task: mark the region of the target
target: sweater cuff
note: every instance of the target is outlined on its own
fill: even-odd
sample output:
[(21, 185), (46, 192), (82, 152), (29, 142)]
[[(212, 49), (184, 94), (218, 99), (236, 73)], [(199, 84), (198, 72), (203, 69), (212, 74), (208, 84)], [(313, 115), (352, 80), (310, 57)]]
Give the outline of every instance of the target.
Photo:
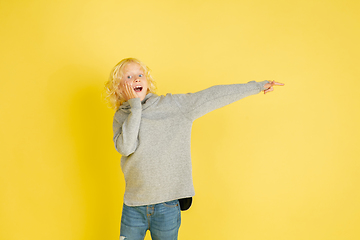
[(253, 81), (247, 82), (250, 83), (254, 83), (259, 87), (260, 91), (259, 92), (266, 90), (264, 87), (265, 83), (266, 84), (270, 82), (267, 80), (266, 80), (259, 82)]
[(261, 90), (259, 91), (263, 91), (267, 89), (264, 88), (265, 83), (266, 84), (270, 82), (267, 80), (260, 82), (257, 83), (261, 86)]
[(140, 109), (142, 108), (140, 98), (131, 98), (133, 99), (129, 99), (128, 102), (132, 109)]

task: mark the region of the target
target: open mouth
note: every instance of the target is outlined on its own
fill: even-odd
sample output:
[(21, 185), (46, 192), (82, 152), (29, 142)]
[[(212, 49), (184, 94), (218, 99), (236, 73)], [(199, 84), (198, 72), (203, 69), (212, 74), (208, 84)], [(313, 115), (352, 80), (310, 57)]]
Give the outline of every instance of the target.
[(135, 86), (134, 89), (135, 92), (141, 92), (143, 88), (142, 86)]

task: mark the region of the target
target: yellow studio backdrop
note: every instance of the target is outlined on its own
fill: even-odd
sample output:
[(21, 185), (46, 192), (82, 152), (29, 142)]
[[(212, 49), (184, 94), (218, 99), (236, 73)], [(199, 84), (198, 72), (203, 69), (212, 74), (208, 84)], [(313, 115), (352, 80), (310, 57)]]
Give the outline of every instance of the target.
[(112, 140), (112, 112), (101, 97), (104, 84), (112, 67), (124, 57), (135, 57), (141, 59), (152, 69), (160, 94), (194, 92), (218, 84), (244, 83), (253, 80), (260, 81), (268, 79), (286, 83), (286, 87), (277, 87), (273, 93), (252, 96), (213, 112), (195, 121), (192, 133), (192, 150), (193, 172), (196, 194), (192, 208), (183, 213), (179, 239), (312, 240), (360, 240), (360, 166), (359, 159), (360, 117), (359, 76), (360, 32), (359, 1), (341, 0), (267, 1), (263, 0), (231, 1), (114, 1), (95, 1), (75, 0), (53, 1), (37, 0), (21, 1), (16, 0), (0, 2), (1, 37), (0, 134), (0, 240), (114, 240), (119, 238), (119, 225), (125, 184), (120, 168), (120, 155), (115, 151)]

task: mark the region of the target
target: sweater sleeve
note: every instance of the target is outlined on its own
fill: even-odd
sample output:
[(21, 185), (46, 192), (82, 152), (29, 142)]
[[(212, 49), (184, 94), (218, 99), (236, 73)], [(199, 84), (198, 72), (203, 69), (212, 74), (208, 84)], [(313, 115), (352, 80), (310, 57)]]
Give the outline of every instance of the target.
[(189, 119), (193, 121), (198, 118), (216, 109), (220, 108), (243, 98), (252, 95), (257, 94), (264, 90), (264, 85), (269, 82), (267, 81), (257, 82), (253, 81), (243, 84), (221, 85), (214, 86), (201, 91), (195, 93), (181, 94), (173, 95), (180, 109)]
[(116, 149), (120, 154), (124, 156), (128, 156), (133, 153), (137, 149), (138, 145), (138, 137), (141, 119), (142, 109), (141, 103), (139, 98), (129, 99), (130, 108), (130, 112), (126, 118), (124, 122), (116, 113), (114, 117), (113, 128), (114, 135), (113, 139)]

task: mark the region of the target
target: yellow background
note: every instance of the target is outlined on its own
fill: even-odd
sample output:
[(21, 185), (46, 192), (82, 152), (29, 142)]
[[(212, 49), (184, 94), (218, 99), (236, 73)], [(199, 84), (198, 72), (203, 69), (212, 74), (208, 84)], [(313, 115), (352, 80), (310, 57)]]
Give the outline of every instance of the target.
[(309, 240), (360, 240), (360, 147), (359, 47), (360, 33), (359, 0), (316, 0), (294, 1), (283, 0), (213, 1), (182, 0), (174, 1), (100, 1), (70, 0), (54, 1), (36, 0), (22, 1), (17, 0), (0, 2), (1, 39), (0, 88), (0, 240), (89, 240), (118, 239), (124, 182), (119, 165), (120, 157), (112, 145), (112, 113), (101, 97), (103, 86), (112, 67), (124, 57), (138, 57), (151, 68), (160, 94), (193, 92), (218, 84), (244, 83), (253, 80), (273, 79), (287, 84), (271, 94), (252, 96), (213, 112), (195, 121), (192, 136), (193, 171), (196, 194), (193, 207), (182, 215), (179, 239)]

